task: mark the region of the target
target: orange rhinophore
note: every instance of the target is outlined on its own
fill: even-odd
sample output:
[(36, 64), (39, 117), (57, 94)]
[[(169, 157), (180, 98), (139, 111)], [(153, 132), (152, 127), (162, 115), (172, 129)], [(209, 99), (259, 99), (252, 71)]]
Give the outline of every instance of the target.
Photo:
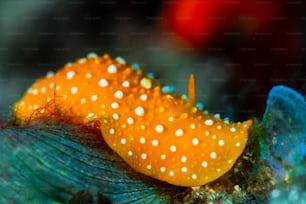
[(194, 75), (190, 75), (189, 90), (189, 100), (165, 89), (141, 70), (129, 65), (121, 58), (113, 59), (107, 54), (101, 57), (91, 54), (86, 58), (80, 59), (72, 64), (68, 64), (56, 73), (40, 79), (31, 87), (20, 101), (14, 105), (14, 115), (21, 121), (37, 120), (41, 117), (53, 118), (59, 116), (58, 111), (65, 114), (65, 116), (75, 122), (84, 123), (99, 121), (102, 134), (109, 147), (119, 154), (131, 167), (144, 174), (169, 183), (180, 186), (197, 186), (205, 184), (218, 178), (229, 171), (244, 149), (248, 138), (248, 130), (252, 124), (252, 119), (238, 124), (221, 119), (217, 116), (204, 112), (196, 106), (195, 97)]

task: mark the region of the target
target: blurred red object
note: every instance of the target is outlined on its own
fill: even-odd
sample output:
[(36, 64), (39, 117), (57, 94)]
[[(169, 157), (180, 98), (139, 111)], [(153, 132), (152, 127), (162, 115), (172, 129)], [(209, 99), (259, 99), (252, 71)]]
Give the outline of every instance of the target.
[(166, 28), (175, 34), (174, 40), (177, 40), (178, 47), (184, 46), (196, 48), (192, 54), (201, 55), (204, 53), (216, 56), (226, 56), (227, 63), (233, 65), (229, 71), (230, 77), (227, 87), (229, 92), (234, 93), (244, 93), (244, 104), (240, 104), (239, 110), (251, 110), (257, 112), (264, 111), (266, 95), (272, 86), (279, 84), (283, 84), (301, 91), (305, 85), (305, 70), (303, 62), (305, 58), (302, 51), (305, 47), (304, 31), (305, 25), (304, 17), (305, 9), (303, 1), (295, 1), (293, 2), (282, 0), (175, 0), (165, 5), (163, 12)]
[(165, 14), (169, 28), (175, 32), (179, 37), (197, 47), (207, 46), (214, 43), (218, 38), (223, 37), (226, 33), (241, 32), (245, 35), (258, 31), (268, 26), (272, 23), (272, 17), (276, 15), (279, 9), (280, 5), (278, 2), (250, 0), (245, 1), (223, 0), (177, 0), (167, 6), (165, 10)]

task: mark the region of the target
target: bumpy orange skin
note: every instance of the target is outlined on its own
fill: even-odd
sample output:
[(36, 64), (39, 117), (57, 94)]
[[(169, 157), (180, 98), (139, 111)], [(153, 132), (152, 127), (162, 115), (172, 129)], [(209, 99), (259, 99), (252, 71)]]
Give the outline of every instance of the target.
[(214, 180), (221, 176), (229, 170), (244, 150), (248, 136), (248, 129), (253, 124), (251, 120), (238, 124), (224, 121), (209, 114), (205, 114), (190, 102), (175, 94), (163, 93), (160, 86), (140, 70), (134, 70), (130, 65), (126, 65), (124, 61), (111, 59), (109, 55), (105, 55), (99, 58), (93, 54), (87, 58), (79, 60), (73, 64), (68, 64), (54, 75), (39, 79), (27, 92), (21, 100), (14, 105), (14, 114), (20, 121), (35, 120), (41, 117), (54, 117), (58, 110), (75, 122), (85, 123), (93, 121), (100, 121), (100, 128), (103, 136), (108, 145), (116, 152), (132, 167), (136, 170), (154, 178), (179, 186), (199, 186)]

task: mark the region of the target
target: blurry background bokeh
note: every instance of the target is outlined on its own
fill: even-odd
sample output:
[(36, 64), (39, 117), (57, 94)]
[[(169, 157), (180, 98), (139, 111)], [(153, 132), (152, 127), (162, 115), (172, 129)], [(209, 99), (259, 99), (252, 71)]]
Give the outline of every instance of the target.
[(0, 6), (0, 117), (6, 117), (10, 111), (10, 105), (17, 101), (31, 84), (51, 70), (55, 71), (68, 62), (86, 56), (90, 51), (101, 55), (108, 52), (112, 57), (121, 56), (129, 63), (137, 63), (147, 72), (153, 72), (156, 78), (166, 84), (176, 86), (178, 94), (187, 93), (187, 82), (190, 73), (195, 73), (197, 82), (197, 100), (203, 102), (206, 109), (235, 120), (243, 120), (247, 118), (257, 116), (261, 117), (264, 111), (267, 94), (273, 85), (282, 84), (293, 88), (305, 95), (306, 91), (306, 37), (306, 5), (305, 1), (287, 0), (250, 0), (246, 1), (208, 0), (168, 0), (164, 1), (128, 0), (123, 1), (105, 0), (2, 0)]

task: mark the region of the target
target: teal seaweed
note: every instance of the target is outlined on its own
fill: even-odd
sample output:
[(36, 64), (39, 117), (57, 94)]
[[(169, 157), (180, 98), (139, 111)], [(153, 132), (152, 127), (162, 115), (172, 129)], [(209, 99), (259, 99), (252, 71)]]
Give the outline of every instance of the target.
[[(48, 125), (43, 128), (30, 128), (22, 129), (14, 127), (7, 127), (0, 130), (0, 136), (1, 140), (0, 151), (2, 156), (0, 166), (0, 203), (68, 203), (86, 203), (82, 197), (85, 191), (86, 196), (94, 195), (91, 203), (107, 203), (105, 200), (109, 201), (108, 203), (169, 203), (171, 198), (184, 188), (174, 186), (161, 182), (138, 173), (133, 170), (117, 156), (114, 152), (109, 149), (103, 141), (97, 142), (96, 133), (83, 130), (81, 132), (78, 126), (58, 125)], [(81, 195), (81, 199), (77, 197)]]

